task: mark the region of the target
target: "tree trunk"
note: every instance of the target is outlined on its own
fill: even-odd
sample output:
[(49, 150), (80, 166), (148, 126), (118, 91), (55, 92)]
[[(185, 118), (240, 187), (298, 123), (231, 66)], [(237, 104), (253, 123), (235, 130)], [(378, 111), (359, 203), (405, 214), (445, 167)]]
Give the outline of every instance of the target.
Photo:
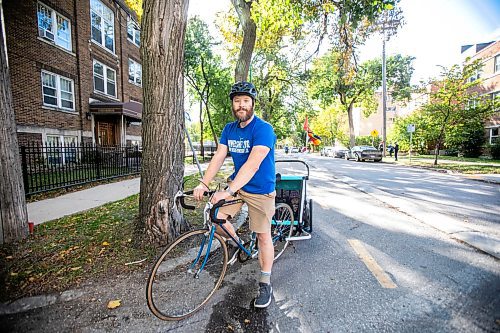
[(206, 97), (204, 101), (210, 128), (212, 133), (213, 139), (217, 149), (218, 147), (218, 143), (217, 136), (214, 129), (209, 109), (209, 102), (211, 93), (210, 92), (210, 87), (209, 80), (206, 74), (205, 69), (203, 58), (202, 56), (201, 58), (201, 67), (203, 76), (206, 83), (206, 92), (205, 97)]
[(203, 96), (200, 96), (199, 108), (200, 126), (200, 154), (204, 160), (204, 146), (203, 139), (204, 135), (203, 134), (204, 130), (203, 121)]
[(251, 9), (252, 1), (244, 0), (231, 0), (232, 3), (238, 15), (243, 31), (243, 40), (236, 66), (235, 71), (235, 81), (246, 81), (247, 79), (251, 63), (252, 55), (256, 40), (256, 25), (251, 16)]
[(4, 39), (4, 26), (1, 2), (0, 3), (0, 102), (0, 244), (13, 242), (28, 236), (27, 211), (25, 197), (25, 192), (22, 179), (21, 164), (12, 99), (12, 95), (7, 56), (7, 50), (6, 43)]
[(355, 137), (354, 130), (353, 117), (352, 113), (353, 105), (351, 102), (348, 106), (347, 110), (348, 116), (349, 128), (350, 146), (351, 148), (355, 146)]
[[(439, 151), (441, 147), (446, 126), (448, 120), (450, 115), (450, 111), (447, 111), (443, 121), (443, 123), (441, 127), (439, 136), (436, 144), (435, 155), (434, 165), (437, 165), (438, 163), (438, 159)], [(450, 101), (449, 106), (451, 103)]]
[(147, 235), (151, 241), (158, 243), (169, 243), (187, 227), (180, 213), (175, 207), (173, 200), (174, 196), (182, 187), (184, 168), (184, 115), (183, 96), (184, 90), (182, 70), (183, 69), (184, 41), (187, 19), (188, 0), (144, 0), (143, 5), (141, 52), (142, 59), (144, 100), (142, 137), (143, 147), (140, 195), (139, 227), (145, 227)]

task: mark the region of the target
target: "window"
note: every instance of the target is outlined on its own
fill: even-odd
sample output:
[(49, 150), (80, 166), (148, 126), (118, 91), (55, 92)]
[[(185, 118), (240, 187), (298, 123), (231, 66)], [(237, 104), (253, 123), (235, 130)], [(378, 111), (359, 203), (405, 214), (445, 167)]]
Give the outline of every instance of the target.
[(132, 42), (139, 47), (140, 45), (140, 30), (136, 22), (134, 22), (129, 16), (127, 23), (127, 38)]
[(495, 127), (497, 128), (491, 128), (490, 131), (490, 144), (500, 143), (500, 127)]
[(494, 73), (496, 73), (500, 72), (500, 54), (499, 54), (495, 56), (494, 61)]
[(473, 109), (479, 106), (479, 101), (475, 98), (473, 99), (469, 99), (467, 102), (467, 107), (465, 108), (469, 109)]
[(67, 78), (48, 72), (42, 71), (42, 86), (43, 104), (47, 106), (55, 107), (64, 109), (69, 110), (74, 110), (74, 85), (73, 81)]
[(38, 26), (39, 36), (48, 40), (65, 49), (70, 51), (72, 50), (71, 37), (71, 28), (70, 21), (61, 15), (50, 8), (38, 2), (37, 18), (38, 16)]
[(100, 92), (110, 96), (116, 97), (116, 72), (112, 69), (101, 63), (95, 60), (94, 59), (93, 66), (94, 87), (94, 91)]
[(92, 40), (114, 53), (114, 13), (99, 0), (91, 0), (91, 36)]
[(469, 81), (472, 82), (476, 80), (480, 79), (481, 75), (481, 71), (479, 69), (475, 74), (470, 77)]
[(47, 148), (47, 160), (49, 164), (64, 164), (78, 161), (77, 160), (77, 136), (71, 136), (48, 135), (47, 136), (46, 144)]
[(133, 60), (129, 59), (128, 63), (129, 65), (129, 82), (133, 83), (139, 86), (142, 86), (142, 65), (137, 63)]

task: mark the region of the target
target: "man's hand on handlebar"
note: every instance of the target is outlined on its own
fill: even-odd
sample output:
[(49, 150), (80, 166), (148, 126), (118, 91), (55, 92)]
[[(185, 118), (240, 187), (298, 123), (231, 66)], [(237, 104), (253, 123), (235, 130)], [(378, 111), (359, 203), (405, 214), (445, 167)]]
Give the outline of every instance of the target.
[(214, 194), (211, 199), (211, 203), (214, 204), (222, 200), (227, 200), (229, 197), (229, 199), (234, 198), (229, 192), (225, 191), (219, 191), (215, 193)]
[(201, 183), (193, 189), (193, 196), (196, 200), (201, 201), (205, 193), (209, 191), (209, 189), (203, 184)]

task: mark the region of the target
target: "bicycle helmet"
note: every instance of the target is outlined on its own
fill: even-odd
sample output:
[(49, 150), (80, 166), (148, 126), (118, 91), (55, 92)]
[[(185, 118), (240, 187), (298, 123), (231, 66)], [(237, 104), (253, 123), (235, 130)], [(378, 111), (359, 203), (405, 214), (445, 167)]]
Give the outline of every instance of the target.
[(231, 100), (237, 95), (246, 95), (250, 97), (254, 100), (256, 99), (257, 93), (255, 86), (251, 83), (249, 82), (241, 81), (234, 84), (231, 89), (229, 96)]

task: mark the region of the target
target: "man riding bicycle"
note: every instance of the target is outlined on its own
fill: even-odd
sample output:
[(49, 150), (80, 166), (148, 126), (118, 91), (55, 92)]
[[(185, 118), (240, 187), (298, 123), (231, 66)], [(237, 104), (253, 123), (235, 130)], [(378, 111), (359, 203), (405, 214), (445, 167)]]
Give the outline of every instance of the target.
[[(229, 185), (225, 191), (216, 192), (212, 198), (212, 203), (216, 203), (221, 200), (232, 200), (240, 197), (248, 206), (250, 221), (250, 229), (257, 234), (259, 249), (259, 261), (261, 269), (259, 284), (259, 293), (254, 302), (254, 307), (265, 308), (270, 304), (272, 296), (272, 289), (270, 281), (271, 273), (274, 257), (274, 250), (271, 234), (271, 222), (275, 209), (275, 169), (274, 148), (276, 137), (272, 126), (254, 115), (254, 108), (257, 91), (252, 83), (242, 81), (234, 84), (229, 95), (232, 103), (232, 110), (236, 121), (227, 124), (222, 132), (218, 148), (208, 167), (201, 182), (194, 190), (194, 199), (201, 200), (210, 183), (223, 164), (229, 150), (235, 167), (234, 173), (230, 176)], [(224, 226), (235, 239), (239, 239), (232, 225), (228, 220), (240, 210), (242, 203), (220, 207), (217, 218), (226, 220)], [(238, 247), (233, 240), (228, 240), (230, 251), (230, 263), (235, 263)], [(227, 236), (219, 227), (217, 233)]]

